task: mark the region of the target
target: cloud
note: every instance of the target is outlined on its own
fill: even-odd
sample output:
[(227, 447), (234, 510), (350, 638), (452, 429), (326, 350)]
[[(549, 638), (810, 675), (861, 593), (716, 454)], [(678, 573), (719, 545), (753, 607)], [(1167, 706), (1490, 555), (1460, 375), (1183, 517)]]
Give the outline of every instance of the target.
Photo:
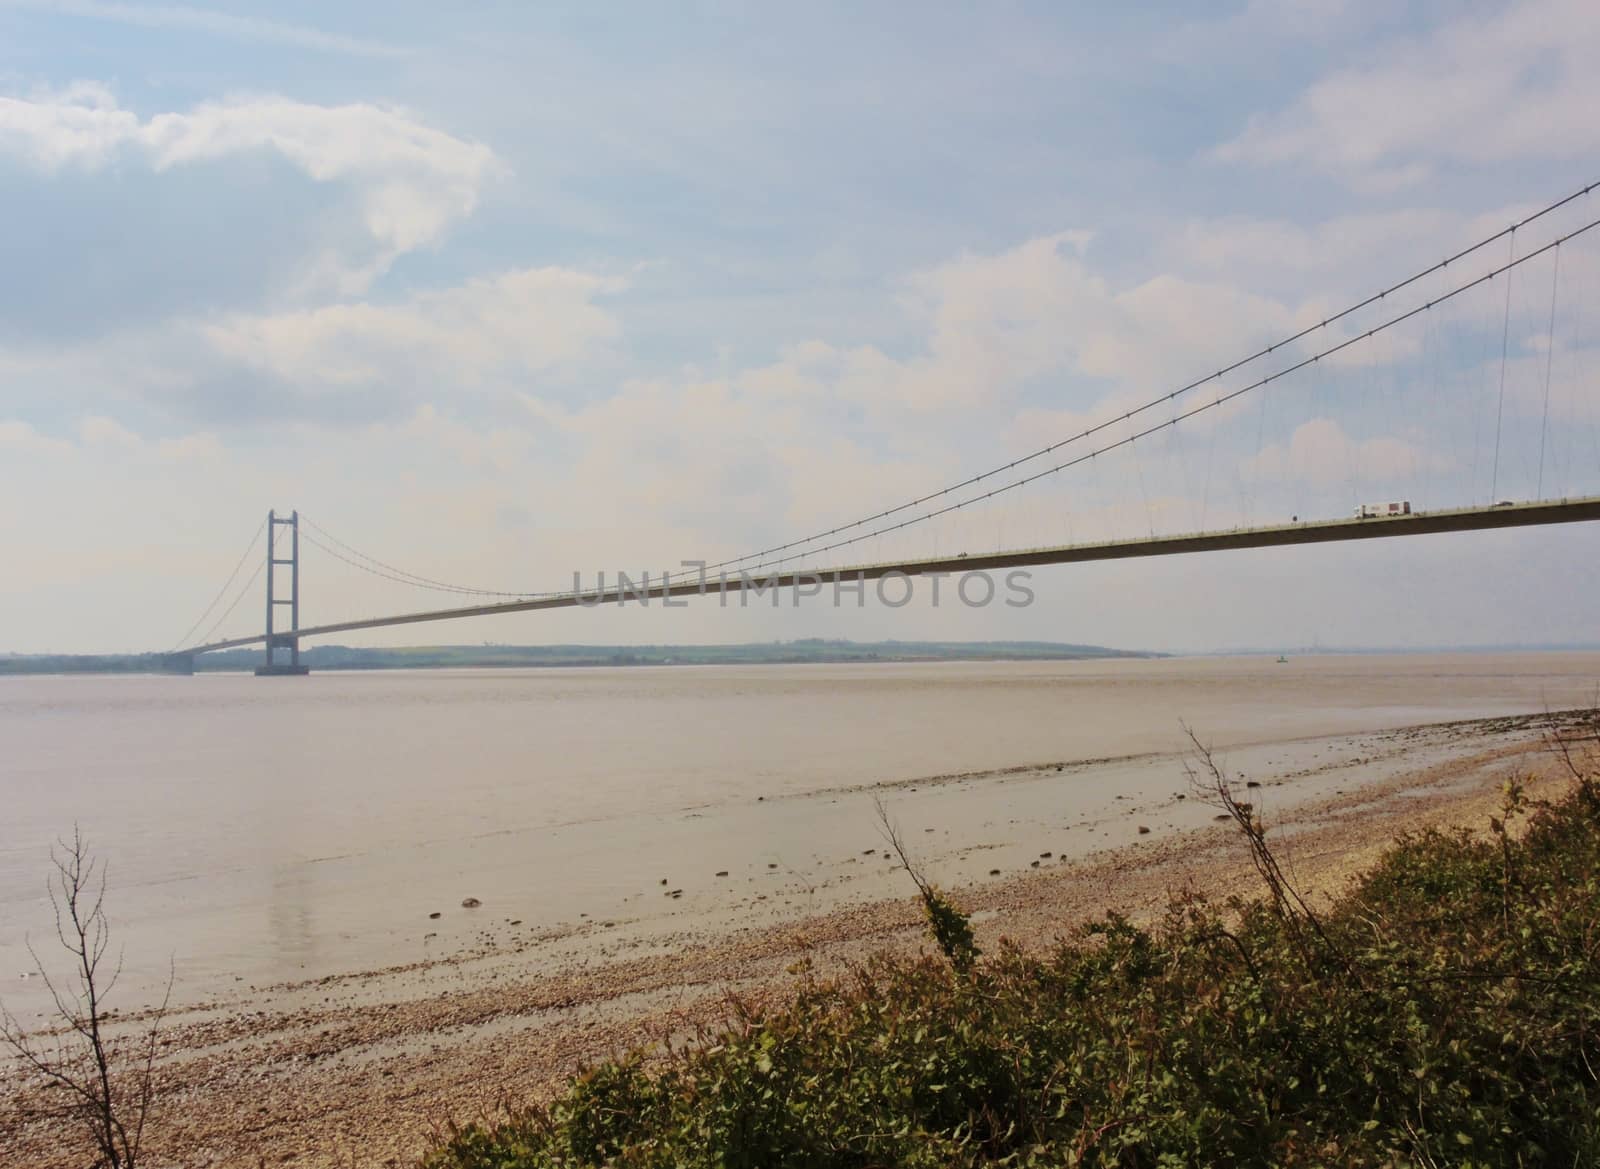
[(914, 415), (958, 414), (1013, 408), (1026, 393), (1050, 398), (1051, 408), (1079, 412), (1098, 402), (1132, 404), (1170, 391), (1243, 354), (1256, 342), (1288, 332), (1294, 318), (1288, 306), (1218, 281), (1196, 281), (1166, 272), (1120, 289), (1087, 260), (1088, 233), (1064, 232), (1038, 237), (999, 253), (966, 255), (910, 275), (903, 283), (902, 308), (922, 338), (920, 351), (897, 357), (871, 344), (838, 350), (818, 340), (790, 348), (780, 361), (754, 375), (768, 392), (834, 396), (883, 420)]
[[(970, 254), (914, 274), (903, 283), (902, 307), (921, 339), (909, 353), (893, 354), (875, 345), (840, 347), (816, 338), (782, 347), (776, 360), (708, 379), (695, 373), (632, 379), (610, 396), (576, 407), (561, 407), (535, 394), (521, 396), (531, 426), (556, 437), (572, 455), (570, 482), (609, 499), (620, 513), (657, 517), (643, 540), (675, 551), (693, 540), (667, 539), (668, 531), (734, 545), (828, 528), (870, 507), (895, 505), (995, 463), (1115, 417), (1295, 327), (1296, 310), (1215, 281), (1192, 281), (1167, 273), (1119, 289), (1089, 263), (1082, 233), (1056, 233), (989, 255)], [(1195, 434), (1208, 436), (1193, 457), (1209, 457), (1212, 430), (1238, 418), (1248, 406), (1240, 401), (1184, 422), (1181, 440), (1163, 430), (1097, 467), (1096, 475), (1128, 478), (1146, 516), (1145, 499), (1188, 499), (1168, 481), (1207, 473), (1183, 463)], [(953, 533), (972, 527), (979, 546), (994, 533), (993, 517), (1006, 516), (1013, 535), (1042, 489), (1030, 489), (938, 522)], [(1101, 433), (1097, 447), (1170, 419), (1178, 408), (1166, 407)], [(1377, 466), (1393, 454), (1384, 441), (1358, 447), (1360, 457)], [(1011, 456), (973, 440), (975, 434), (1000, 434)], [(1050, 465), (1043, 460), (1014, 472), (1019, 476)], [(1201, 515), (1204, 504), (1191, 500), (1183, 508)], [(980, 491), (1012, 479), (1007, 474), (986, 483)]]
[(472, 214), (487, 183), (505, 169), (488, 147), (427, 126), (402, 110), (366, 103), (324, 107), (270, 95), (202, 103), (186, 113), (160, 113), (146, 120), (120, 105), (109, 87), (93, 82), (79, 82), (28, 98), (0, 97), (0, 151), (52, 176), (70, 170), (100, 171), (132, 160), (162, 174), (218, 160), (265, 154), (280, 158), (317, 183), (345, 185), (354, 190), (362, 223), (373, 245), (355, 259), (323, 260), (343, 292), (358, 292), (402, 254), (436, 243), (452, 224)]
[[(1371, 274), (1373, 260), (1392, 266), (1394, 250), (1413, 241), (1424, 241), (1430, 262), (1462, 236), (1463, 216), (1430, 208), (1407, 208), (1390, 211), (1339, 216), (1313, 223), (1237, 216), (1186, 221), (1172, 242), (1174, 261), (1203, 271), (1230, 273), (1236, 278), (1246, 275), (1253, 281), (1286, 274), (1345, 275), (1351, 265), (1358, 265), (1358, 280), (1365, 282), (1402, 274), (1394, 271)], [(1509, 217), (1490, 231), (1513, 221)]]
[(123, 329), (84, 344), (0, 347), (0, 375), (13, 388), (18, 405), (41, 415), (118, 413), (161, 426), (235, 427), (263, 423), (299, 423), (340, 428), (408, 417), (418, 405), (439, 397), (476, 422), (526, 392), (546, 392), (552, 381), (566, 387), (575, 373), (602, 356), (621, 333), (621, 322), (601, 301), (626, 287), (620, 279), (562, 268), (531, 268), (475, 279), (390, 302), (353, 299), (309, 309), (176, 318), (145, 327)]
[(0, 420), (0, 449), (64, 458), (85, 457), (106, 461), (122, 456), (151, 457), (163, 462), (173, 462), (211, 459), (220, 455), (223, 448), (217, 436), (206, 431), (147, 440), (108, 416), (92, 415), (80, 419), (74, 439), (47, 436), (28, 423), (17, 420)]
[(1600, 7), (1588, 0), (1535, 0), (1460, 18), (1430, 36), (1384, 45), (1368, 63), (1334, 72), (1313, 83), (1285, 111), (1254, 117), (1242, 133), (1213, 152), (1219, 160), (1264, 165), (1301, 165), (1342, 177), (1353, 186), (1379, 192), (1416, 185), (1442, 163), (1492, 165), (1539, 158), (1576, 159), (1592, 155), (1600, 145), (1600, 121), (1592, 116), (1600, 101), (1600, 76), (1592, 67), (1600, 48)]
[(158, 439), (154, 445), (157, 458), (167, 462), (205, 461), (219, 459), (225, 450), (217, 435), (207, 432), (172, 437)]
[(608, 386), (601, 379), (626, 367), (625, 316), (605, 302), (630, 286), (622, 278), (569, 268), (524, 268), (415, 294), (401, 301), (346, 300), (311, 308), (184, 319), (56, 356), (13, 352), (0, 358), (42, 384), (57, 369), (61, 384), (112, 385), (188, 417), (219, 423), (271, 416), (348, 424), (403, 417), (447, 387), (453, 409), (472, 417), (487, 400), (536, 400), (550, 428), (571, 430), (572, 419), (547, 401), (549, 379), (587, 385), (606, 399), (678, 393), (717, 397), (782, 426), (803, 412), (813, 424), (844, 434), (869, 435), (880, 448), (914, 450), (936, 436), (943, 443), (968, 434), (974, 414), (1021, 408), (1104, 416), (1160, 394), (1243, 352), (1247, 343), (1283, 333), (1294, 317), (1288, 307), (1214, 281), (1196, 282), (1164, 274), (1119, 291), (1085, 261), (1083, 235), (1062, 232), (991, 255), (970, 255), (913, 274), (902, 283), (901, 306), (920, 341), (912, 352), (897, 355), (871, 344), (841, 347), (817, 337), (783, 345), (775, 360), (731, 371), (720, 381), (652, 372)]
[(282, 44), (328, 52), (371, 57), (394, 57), (406, 55), (407, 50), (369, 40), (330, 33), (315, 28), (179, 5), (159, 4), (151, 5), (103, 2), (99, 0), (0, 0), (0, 7), (87, 18), (154, 28), (191, 30), (250, 42)]
[(45, 436), (30, 424), (20, 420), (0, 420), (0, 449), (20, 454), (59, 455), (70, 453), (73, 444)]
[(619, 322), (595, 300), (623, 288), (622, 281), (567, 269), (539, 268), (518, 270), (440, 290), (423, 292), (397, 305), (355, 302), (276, 314), (241, 314), (196, 327), (216, 356), (291, 383), (337, 392), (340, 387), (385, 383), (401, 386), (430, 383), (465, 389), (500, 377), (520, 381), (585, 357), (620, 334)]
[(115, 420), (104, 416), (97, 415), (85, 418), (79, 425), (80, 438), (85, 446), (110, 450), (124, 450), (137, 449), (143, 445), (142, 440)]
[(1319, 416), (1296, 426), (1287, 443), (1267, 445), (1258, 455), (1244, 461), (1240, 472), (1248, 479), (1292, 479), (1322, 486), (1348, 481), (1359, 484), (1392, 479), (1421, 472), (1446, 471), (1455, 467), (1452, 459), (1396, 437), (1378, 436), (1362, 440), (1352, 439), (1337, 422)]
[[(821, 383), (794, 397), (774, 396), (764, 381), (765, 370), (724, 379), (684, 375), (627, 380), (607, 397), (567, 406), (524, 394), (525, 462), (494, 462), (492, 453), (513, 441), (497, 429), (463, 440), (429, 417), (427, 432), (460, 451), (462, 462), (493, 472), (496, 510), (506, 503), (534, 501), (544, 516), (545, 546), (561, 567), (627, 564), (662, 569), (689, 555), (715, 560), (852, 519), (866, 500), (877, 502), (920, 494), (960, 469), (944, 432), (920, 430), (898, 450), (870, 423), (840, 426), (833, 408), (831, 383)], [(537, 475), (541, 486), (513, 487)], [(555, 500), (578, 501), (569, 509)]]

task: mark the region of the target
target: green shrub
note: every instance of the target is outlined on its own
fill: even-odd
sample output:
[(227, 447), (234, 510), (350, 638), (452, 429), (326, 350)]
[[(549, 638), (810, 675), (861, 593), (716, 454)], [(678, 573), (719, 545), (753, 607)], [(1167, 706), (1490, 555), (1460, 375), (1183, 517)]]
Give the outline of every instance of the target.
[(646, 1065), (635, 1057), (579, 1075), (560, 1098), (494, 1127), (465, 1128), (427, 1158), (430, 1169), (522, 1169), (535, 1166), (1127, 1166), (1564, 1166), (1600, 1164), (1600, 810), (1580, 793), (1531, 814), (1522, 838), (1431, 832), (1401, 839), (1358, 887), (1315, 923), (1327, 943), (1296, 944), (1295, 922), (1267, 901), (1216, 906), (1194, 897), (1175, 899), (1163, 918), (1147, 929), (1112, 915), (1042, 955), (1004, 946), (981, 961), (957, 961), (972, 937), (950, 925), (940, 947), (952, 960), (878, 958), (840, 979), (805, 978), (791, 1004), (766, 1014), (739, 1013), (717, 1042)]

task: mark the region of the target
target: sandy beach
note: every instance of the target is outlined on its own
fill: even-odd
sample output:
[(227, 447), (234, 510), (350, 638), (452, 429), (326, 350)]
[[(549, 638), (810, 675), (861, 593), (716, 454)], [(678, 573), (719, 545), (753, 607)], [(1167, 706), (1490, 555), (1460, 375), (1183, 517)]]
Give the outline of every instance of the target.
[[(494, 1116), (504, 1105), (545, 1093), (582, 1065), (636, 1047), (685, 1040), (724, 1017), (729, 995), (780, 1002), (802, 958), (826, 973), (880, 951), (914, 952), (925, 944), (909, 883), (890, 866), (874, 824), (860, 823), (861, 846), (809, 873), (769, 862), (770, 884), (753, 873), (711, 874), (691, 892), (670, 881), (656, 892), (682, 911), (583, 921), (575, 927), (533, 932), (482, 907), (464, 944), (434, 961), (250, 988), (172, 1011), (164, 1025), (159, 1065), (160, 1101), (148, 1137), (150, 1165), (400, 1166), (413, 1163), (444, 1124)], [(980, 944), (1042, 946), (1108, 909), (1142, 916), (1159, 910), (1171, 891), (1192, 887), (1215, 897), (1254, 891), (1244, 846), (1186, 791), (1183, 755), (1080, 764), (1150, 777), (1109, 795), (1107, 808), (1065, 824), (1022, 825), (999, 846), (946, 831), (968, 801), (994, 802), (1003, 789), (1015, 821), (1058, 780), (1054, 765), (1037, 765), (852, 788), (853, 795), (883, 800), (918, 861), (972, 913)], [(1257, 796), (1304, 889), (1331, 896), (1399, 833), (1444, 825), (1484, 826), (1507, 775), (1532, 775), (1535, 795), (1560, 783), (1535, 716), (1475, 720), (1232, 749), (1224, 761), (1230, 772), (1256, 777)], [(0, 1123), (0, 1165), (50, 1168), (80, 1163), (70, 1132), (38, 1113), (50, 1096), (10, 1073)], [(915, 798), (940, 787), (956, 800), (932, 823)], [(834, 873), (865, 866), (882, 880), (840, 880)], [(716, 897), (706, 892), (738, 877), (748, 888)], [(837, 801), (839, 792), (803, 797)]]

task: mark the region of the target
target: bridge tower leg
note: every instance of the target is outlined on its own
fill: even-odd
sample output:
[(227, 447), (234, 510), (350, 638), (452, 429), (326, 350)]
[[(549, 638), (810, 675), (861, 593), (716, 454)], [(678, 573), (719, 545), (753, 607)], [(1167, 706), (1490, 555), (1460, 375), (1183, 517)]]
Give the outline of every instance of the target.
[[(277, 518), (275, 511), (269, 511), (267, 530), (265, 664), (254, 671), (257, 676), (303, 676), (310, 672), (309, 667), (300, 663), (297, 631), (299, 627), (299, 569), (298, 512), (292, 512), (289, 518)], [(275, 554), (279, 527), (289, 528), (290, 554), (287, 558)], [(275, 620), (278, 607), (287, 605), (291, 609), (288, 631), (275, 632)], [(290, 572), (289, 595), (285, 597), (278, 596), (278, 579), (275, 569), (286, 566)], [(280, 650), (287, 651), (286, 655), (279, 655)]]

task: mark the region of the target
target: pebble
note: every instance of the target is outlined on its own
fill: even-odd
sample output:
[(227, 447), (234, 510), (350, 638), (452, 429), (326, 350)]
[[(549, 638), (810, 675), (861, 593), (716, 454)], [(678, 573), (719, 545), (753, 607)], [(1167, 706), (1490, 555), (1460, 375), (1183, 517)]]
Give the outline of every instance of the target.
[(466, 897), (461, 903), (462, 908), (476, 908), (481, 906), (481, 901), (474, 897)]

